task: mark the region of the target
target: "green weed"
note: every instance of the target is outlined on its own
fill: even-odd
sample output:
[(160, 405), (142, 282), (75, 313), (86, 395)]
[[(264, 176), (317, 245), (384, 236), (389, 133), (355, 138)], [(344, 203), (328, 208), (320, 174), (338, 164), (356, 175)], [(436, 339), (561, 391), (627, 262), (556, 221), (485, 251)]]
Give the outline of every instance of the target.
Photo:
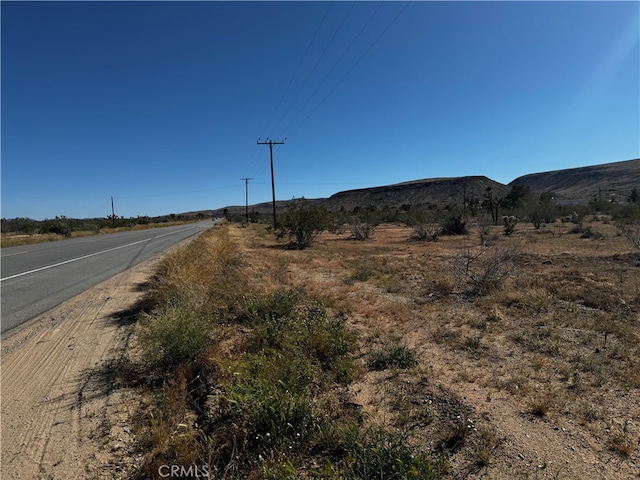
[(210, 323), (207, 318), (188, 303), (179, 303), (161, 307), (148, 314), (143, 314), (138, 335), (144, 358), (149, 365), (161, 371), (174, 367), (182, 363), (196, 360), (204, 351), (210, 341), (209, 335)]
[(404, 346), (394, 346), (377, 351), (372, 353), (369, 358), (368, 365), (371, 370), (378, 371), (390, 368), (395, 368), (406, 369), (414, 367), (418, 364), (415, 352)]

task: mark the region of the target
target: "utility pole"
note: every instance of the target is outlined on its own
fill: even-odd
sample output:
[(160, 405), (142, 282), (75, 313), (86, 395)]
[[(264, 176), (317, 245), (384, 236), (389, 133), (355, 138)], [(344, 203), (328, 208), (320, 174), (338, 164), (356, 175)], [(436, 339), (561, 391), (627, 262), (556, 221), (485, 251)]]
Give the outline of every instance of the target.
[(269, 140), (261, 143), (259, 138), (256, 144), (263, 145), (269, 145), (270, 149), (270, 158), (271, 172), (272, 194), (273, 221), (274, 230), (276, 227), (276, 221), (275, 188), (274, 176), (273, 161), (273, 154), (272, 149), (273, 145), (280, 144), (284, 144), (286, 139), (280, 142), (276, 142)]
[(115, 216), (114, 203), (113, 196), (111, 196), (111, 200), (112, 214), (112, 221), (115, 225)]
[(248, 184), (249, 180), (251, 180), (254, 178), (242, 178), (240, 179), (245, 181), (246, 189), (246, 206), (245, 210), (246, 214), (246, 220), (247, 226), (249, 223), (248, 202)]

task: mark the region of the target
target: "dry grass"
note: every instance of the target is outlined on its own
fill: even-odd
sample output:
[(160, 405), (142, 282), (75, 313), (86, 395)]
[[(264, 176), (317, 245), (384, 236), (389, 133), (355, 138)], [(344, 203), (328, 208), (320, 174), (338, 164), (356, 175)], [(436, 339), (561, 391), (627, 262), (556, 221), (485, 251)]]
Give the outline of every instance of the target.
[[(243, 228), (231, 226), (223, 237), (201, 239), (214, 251), (201, 258), (186, 249), (170, 260), (179, 275), (158, 275), (157, 292), (179, 289), (204, 304), (211, 301), (211, 279), (226, 303), (236, 301), (239, 290), (265, 294), (297, 288), (326, 308), (329, 315), (343, 319), (359, 339), (352, 357), (359, 371), (347, 389), (326, 398), (340, 412), (345, 400), (360, 412), (365, 425), (380, 426), (402, 434), (410, 444), (448, 460), (450, 478), (585, 478), (604, 474), (608, 478), (630, 478), (637, 469), (640, 430), (640, 258), (624, 237), (616, 234), (615, 226), (597, 220), (587, 224), (598, 236), (585, 239), (569, 232), (569, 225), (552, 225), (541, 231), (520, 223), (512, 236), (504, 237), (499, 228), (490, 229), (491, 246), (481, 247), (478, 235), (442, 237), (436, 242), (414, 241), (411, 228), (380, 224), (367, 242), (348, 241), (345, 234), (321, 234), (312, 249), (287, 251), (258, 224)], [(416, 357), (410, 368), (367, 369), (368, 362), (379, 352), (390, 366), (391, 349), (399, 345)], [(228, 358), (243, 342), (243, 329), (230, 329), (215, 349), (217, 357)], [(474, 278), (455, 270), (455, 261), (470, 259), (484, 248), (490, 249), (478, 257), (489, 262), (472, 264)], [(502, 268), (501, 261), (510, 263), (491, 288), (477, 288), (486, 269)], [(233, 272), (243, 273), (245, 280), (239, 283)], [(273, 473), (286, 466), (274, 464)], [(492, 252), (508, 252), (506, 258)]]
[[(501, 403), (486, 403), (497, 409), (493, 421), (515, 410), (558, 425), (577, 421), (584, 429), (581, 434), (626, 459), (636, 459), (638, 432), (625, 433), (624, 439), (607, 435), (607, 425), (623, 416), (640, 424), (640, 279), (637, 253), (613, 225), (599, 220), (585, 223), (598, 235), (586, 239), (570, 232), (570, 225), (551, 225), (540, 231), (521, 223), (509, 239), (492, 230), (495, 251), (508, 252), (507, 257), (494, 256), (488, 260), (509, 263), (510, 270), (492, 288), (469, 288), (469, 279), (456, 273), (451, 262), (481, 248), (477, 235), (441, 238), (436, 242), (411, 241), (412, 229), (393, 225), (380, 225), (367, 242), (352, 242), (343, 235), (324, 233), (313, 248), (305, 251), (284, 251), (257, 226), (232, 233), (263, 290), (285, 285), (304, 288), (334, 310), (344, 313), (361, 338), (360, 350), (363, 361), (391, 336), (419, 352), (418, 361), (441, 387), (457, 398), (467, 397), (472, 407), (485, 412), (485, 398), (501, 397)], [(392, 388), (387, 377), (383, 387), (371, 371), (357, 384), (355, 401), (379, 421), (402, 428), (415, 423), (423, 425), (438, 417), (429, 411), (412, 408), (414, 398)], [(481, 426), (495, 440), (482, 447), (480, 440), (462, 439), (471, 446), (464, 460), (453, 461), (456, 469), (468, 468), (471, 462), (492, 471), (496, 478), (509, 478), (512, 473), (501, 460), (501, 447), (490, 421)]]
[(187, 302), (196, 308), (210, 312), (223, 313), (233, 307), (242, 296), (246, 285), (246, 280), (240, 269), (241, 257), (236, 244), (229, 235), (227, 229), (216, 229), (207, 232), (188, 244), (175, 250), (172, 254), (165, 257), (159, 267), (152, 285), (155, 301), (162, 304), (181, 303)]
[[(44, 234), (22, 235), (3, 234), (0, 238), (1, 246), (2, 248), (9, 247), (29, 245), (40, 243), (44, 243), (52, 241), (62, 240), (68, 238), (63, 235), (55, 234)], [(72, 235), (72, 237), (76, 235)]]

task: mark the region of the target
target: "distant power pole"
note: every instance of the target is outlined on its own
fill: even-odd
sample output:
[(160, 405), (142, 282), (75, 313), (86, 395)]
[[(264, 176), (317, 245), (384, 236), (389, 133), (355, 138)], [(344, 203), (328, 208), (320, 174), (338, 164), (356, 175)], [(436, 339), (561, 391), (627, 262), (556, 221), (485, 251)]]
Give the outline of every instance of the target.
[(115, 216), (114, 203), (113, 196), (111, 196), (111, 200), (112, 214), (112, 219), (115, 220)]
[(249, 223), (248, 202), (248, 184), (249, 180), (251, 180), (254, 178), (242, 178), (240, 179), (245, 181), (246, 189), (246, 206), (245, 210), (246, 214), (246, 218), (247, 226)]
[(274, 176), (273, 161), (273, 156), (272, 149), (273, 145), (280, 144), (284, 144), (286, 139), (280, 142), (276, 142), (269, 140), (261, 143), (259, 138), (257, 144), (265, 145), (269, 145), (270, 149), (270, 158), (271, 172), (272, 194), (273, 219), (274, 230), (276, 227), (276, 221), (275, 188)]

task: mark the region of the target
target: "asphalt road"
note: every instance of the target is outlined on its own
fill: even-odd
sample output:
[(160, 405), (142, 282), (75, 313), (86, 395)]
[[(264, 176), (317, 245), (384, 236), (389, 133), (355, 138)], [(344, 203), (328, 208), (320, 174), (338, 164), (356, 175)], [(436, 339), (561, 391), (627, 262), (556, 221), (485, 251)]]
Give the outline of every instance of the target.
[(159, 254), (176, 244), (213, 226), (212, 220), (185, 225), (85, 237), (18, 247), (3, 248), (0, 253), (1, 259), (0, 300), (1, 304), (0, 331), (4, 333), (119, 273)]

